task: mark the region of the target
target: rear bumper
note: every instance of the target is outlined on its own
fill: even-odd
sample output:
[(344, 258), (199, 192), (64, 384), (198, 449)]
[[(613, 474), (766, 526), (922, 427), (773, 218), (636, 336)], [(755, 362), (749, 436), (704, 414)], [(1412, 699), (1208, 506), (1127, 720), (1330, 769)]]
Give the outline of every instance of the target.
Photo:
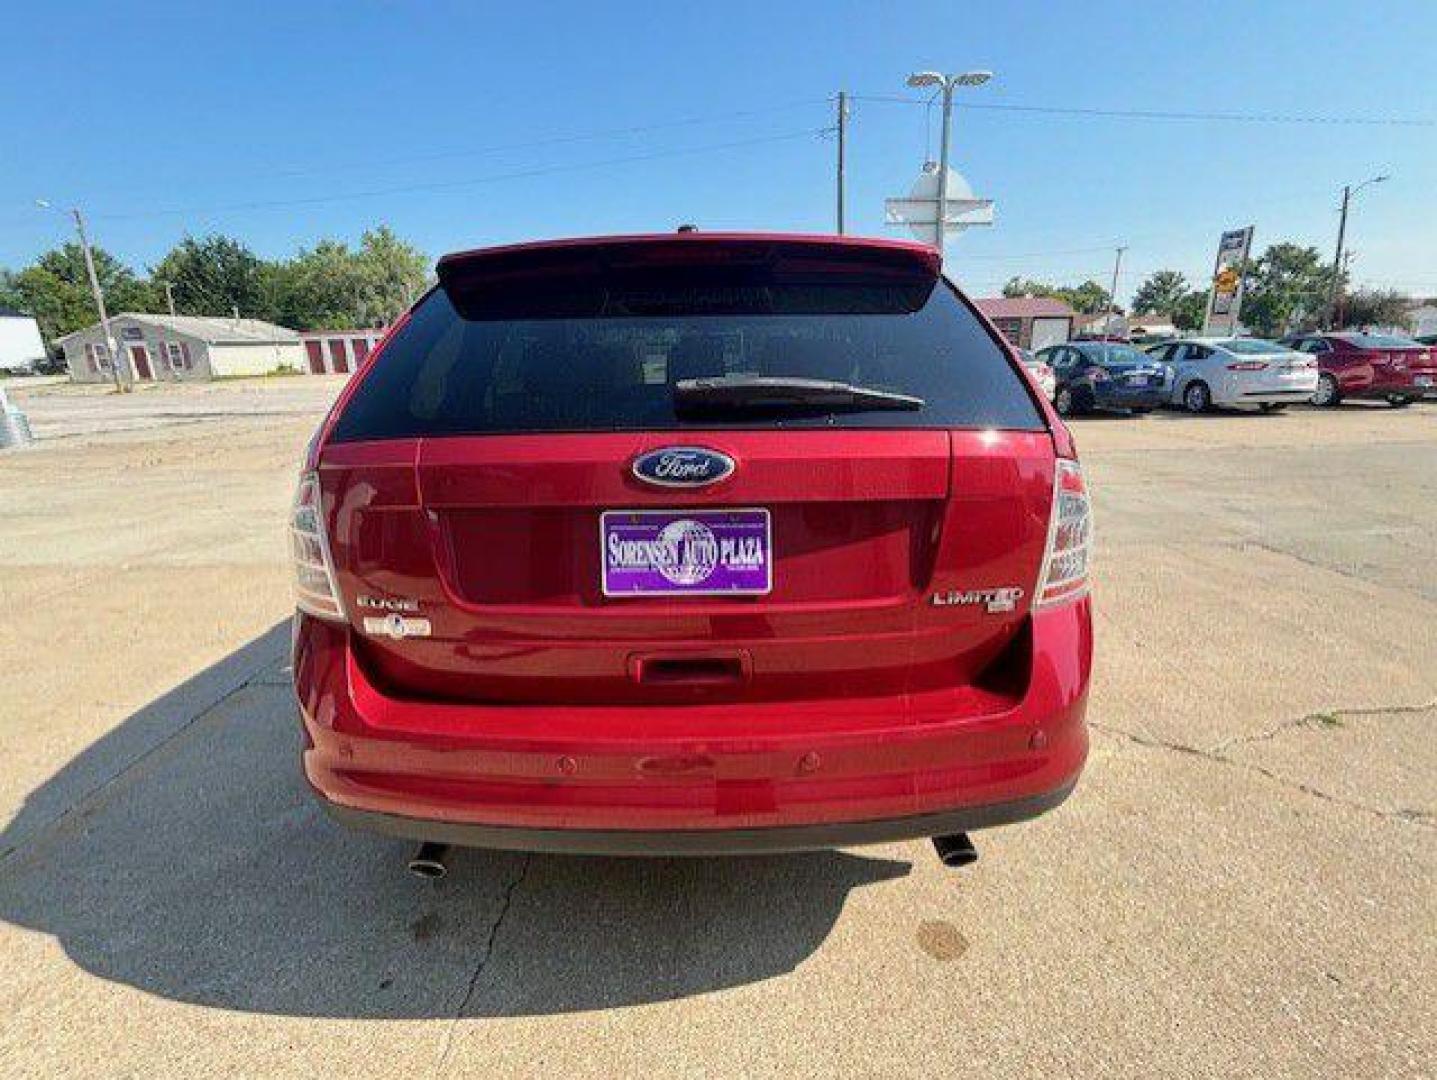
[(1028, 685), (1011, 697), (976, 699), (959, 689), (881, 698), (651, 708), (494, 706), (405, 701), (382, 695), (353, 660), (346, 631), (304, 616), (296, 622), (294, 680), (306, 737), (302, 766), (312, 788), (336, 815), (355, 825), (406, 837), (528, 850), (651, 854), (797, 850), (877, 842), (981, 828), (1034, 816), (1060, 803), (1076, 783), (1087, 754), (1085, 713), (1092, 646), (1089, 599), (1033, 614)]
[(423, 842), (436, 842), (469, 847), (576, 855), (668, 857), (791, 853), (892, 842), (962, 833), (1029, 820), (1061, 804), (1076, 786), (1076, 779), (1053, 791), (1012, 801), (894, 819), (737, 829), (653, 830), (606, 830), (510, 827), (438, 821), (346, 807), (320, 799), (326, 810), (337, 821), (352, 828)]
[(1095, 404), (1101, 408), (1157, 408), (1167, 404), (1171, 396), (1171, 386), (1164, 385), (1145, 389), (1125, 390), (1099, 389), (1095, 394)]
[(1299, 403), (1308, 401), (1317, 391), (1319, 374), (1316, 369), (1308, 369), (1292, 377), (1284, 378), (1270, 370), (1256, 372), (1248, 371), (1221, 371), (1209, 382), (1214, 404), (1226, 406)]
[(1309, 401), (1316, 392), (1316, 383), (1310, 386), (1299, 388), (1241, 390), (1231, 399), (1230, 404), (1282, 404), (1299, 403)]
[[(1354, 398), (1386, 399), (1393, 396), (1402, 396), (1416, 400), (1437, 395), (1437, 371), (1420, 369), (1396, 375), (1390, 372), (1381, 380), (1351, 388), (1342, 387), (1343, 396)], [(1419, 385), (1419, 380), (1429, 381), (1432, 385)]]

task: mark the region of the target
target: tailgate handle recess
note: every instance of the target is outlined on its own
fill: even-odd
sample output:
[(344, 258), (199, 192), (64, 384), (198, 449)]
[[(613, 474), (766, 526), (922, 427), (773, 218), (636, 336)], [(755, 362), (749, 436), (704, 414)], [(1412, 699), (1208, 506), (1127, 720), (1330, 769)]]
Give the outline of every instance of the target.
[(653, 654), (636, 654), (629, 658), (629, 673), (635, 682), (646, 685), (716, 685), (745, 682), (751, 677), (751, 659), (746, 651), (729, 652), (684, 652)]

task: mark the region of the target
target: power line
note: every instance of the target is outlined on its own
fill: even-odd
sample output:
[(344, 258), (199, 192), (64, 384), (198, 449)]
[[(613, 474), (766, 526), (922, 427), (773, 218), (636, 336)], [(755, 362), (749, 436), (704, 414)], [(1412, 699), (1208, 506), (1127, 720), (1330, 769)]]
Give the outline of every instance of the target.
[[(1154, 121), (1196, 121), (1265, 124), (1290, 124), (1313, 125), (1426, 127), (1437, 126), (1437, 121), (1427, 118), (1298, 115), (1267, 113), (1193, 112), (1170, 110), (1145, 110), (971, 102), (954, 105), (965, 110), (1010, 112), (1043, 115), (1083, 116), (1097, 118)], [(926, 107), (927, 102), (918, 98), (879, 94), (854, 94), (854, 100)]]
[(543, 166), (451, 181), (439, 181), (297, 198), (248, 201), (208, 207), (186, 207), (133, 212), (91, 215), (106, 220), (128, 220), (167, 216), (208, 216), (233, 212), (306, 206), (424, 192), (443, 192), (492, 183), (675, 157), (709, 153), (825, 135), (834, 130), (830, 125), (741, 140), (601, 159), (594, 161)]
[(467, 148), (457, 147), (386, 159), (369, 158), (345, 164), (330, 164), (255, 174), (255, 178), (295, 178), (336, 172), (387, 167), (522, 150), (537, 149), (637, 135), (759, 117), (800, 108), (832, 104), (832, 96), (788, 101), (760, 109), (752, 109), (690, 117), (648, 124), (625, 126), (527, 141)]

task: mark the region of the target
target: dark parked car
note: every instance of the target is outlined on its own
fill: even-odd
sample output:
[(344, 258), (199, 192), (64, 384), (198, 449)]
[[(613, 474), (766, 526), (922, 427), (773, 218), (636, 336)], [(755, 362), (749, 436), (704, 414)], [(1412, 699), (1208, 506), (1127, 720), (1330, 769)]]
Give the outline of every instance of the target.
[(1166, 404), (1172, 392), (1171, 368), (1127, 344), (1096, 341), (1079, 341), (1045, 348), (1036, 355), (1053, 368), (1057, 384), (1053, 402), (1061, 415), (1075, 415), (1099, 409), (1123, 409), (1138, 413), (1145, 413)]
[(1069, 433), (971, 303), (940, 272), (939, 255), (924, 245), (873, 240), (689, 233), (517, 245), (445, 256), (435, 285), (389, 332), (333, 408), (310, 448), (291, 523), (297, 595), (293, 677), (305, 734), (304, 773), (327, 809), (349, 823), (426, 842), (415, 871), (443, 872), (434, 844), (654, 855), (786, 851), (934, 836), (945, 864), (972, 860), (965, 831), (1030, 818), (1060, 803), (1076, 782), (1088, 748), (1084, 716), (1092, 651), (1088, 495)]
[(1335, 406), (1345, 398), (1383, 400), (1394, 406), (1403, 406), (1437, 392), (1437, 360), (1431, 347), (1408, 338), (1391, 335), (1355, 332), (1337, 332), (1294, 336), (1283, 341), (1296, 350), (1316, 356), (1320, 370), (1318, 388), (1312, 400), (1319, 406)]

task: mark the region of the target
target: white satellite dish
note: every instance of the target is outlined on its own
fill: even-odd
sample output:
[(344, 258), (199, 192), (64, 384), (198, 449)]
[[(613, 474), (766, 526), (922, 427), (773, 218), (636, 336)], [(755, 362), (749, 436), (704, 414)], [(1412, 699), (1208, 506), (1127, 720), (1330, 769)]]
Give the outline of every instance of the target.
[[(906, 198), (885, 199), (885, 221), (891, 225), (907, 225), (918, 240), (933, 242), (938, 219), (937, 206), (939, 187), (938, 166), (930, 161), (924, 165)], [(947, 199), (943, 221), (944, 235), (953, 235), (975, 226), (993, 225), (994, 217), (993, 199), (975, 198), (970, 183), (958, 172), (949, 166)]]

